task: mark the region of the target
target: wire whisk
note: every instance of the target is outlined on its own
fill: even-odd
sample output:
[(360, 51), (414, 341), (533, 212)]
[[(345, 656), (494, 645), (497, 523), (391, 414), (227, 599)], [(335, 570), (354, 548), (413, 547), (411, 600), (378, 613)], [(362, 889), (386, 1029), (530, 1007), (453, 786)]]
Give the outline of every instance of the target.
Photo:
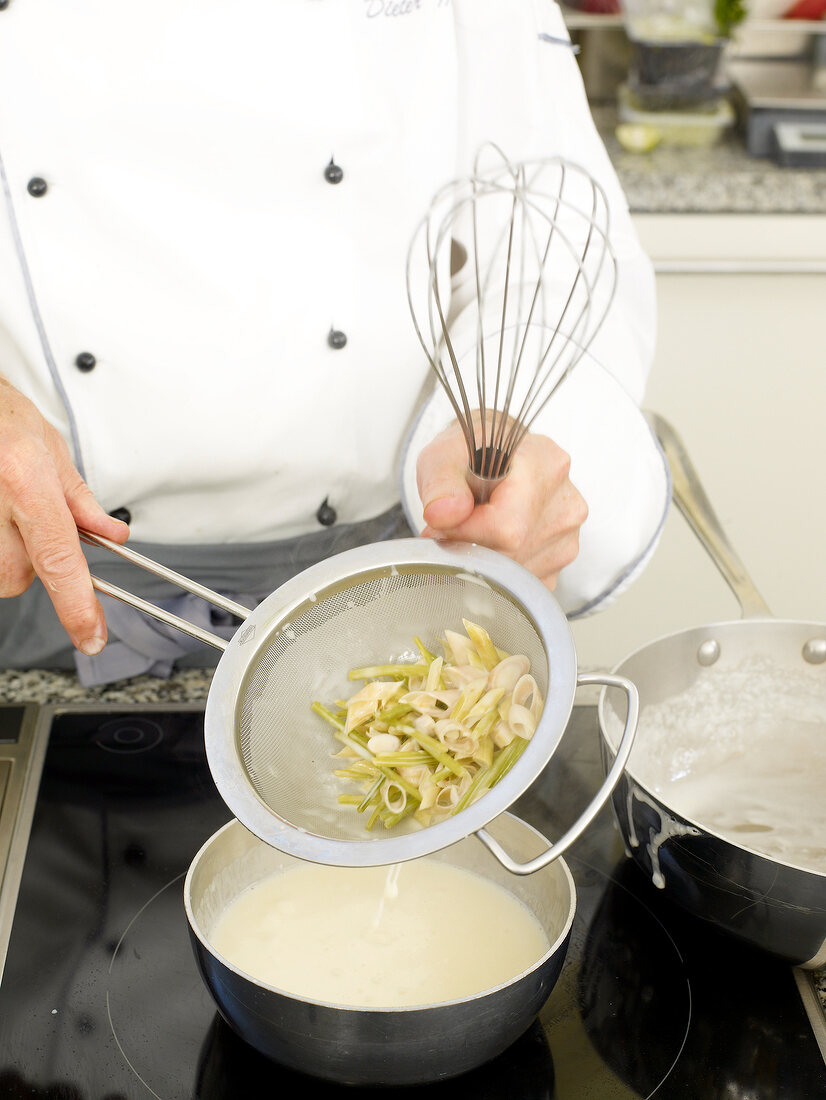
[(588, 350), (609, 309), (616, 286), (616, 261), (609, 239), (609, 209), (604, 191), (585, 169), (560, 157), (513, 163), (494, 145), (481, 148), (470, 176), (451, 181), (437, 192), (412, 239), (407, 258), (407, 295), (415, 329), (433, 371), (447, 395), (464, 435), (468, 453), (468, 479), (477, 502), (484, 502), (509, 471), (514, 452), (560, 384)]

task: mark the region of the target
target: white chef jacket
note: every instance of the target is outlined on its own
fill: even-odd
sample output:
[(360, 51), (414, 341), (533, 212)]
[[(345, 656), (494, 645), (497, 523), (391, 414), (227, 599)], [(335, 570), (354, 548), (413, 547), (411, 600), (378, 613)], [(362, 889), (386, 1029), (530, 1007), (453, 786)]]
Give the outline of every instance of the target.
[(644, 564), (657, 541), (669, 494), (661, 455), (639, 411), (654, 341), (653, 279), (613, 171), (593, 125), (560, 10), (549, 0), (146, 0), (138, 6), (110, 0), (11, 0), (0, 12), (0, 147), (7, 210), (0, 220), (0, 372), (31, 398), (68, 441), (79, 469), (106, 510), (127, 509), (136, 541), (170, 543), (262, 542), (317, 531), (323, 501), (341, 524), (366, 520), (402, 499), (414, 530), (423, 523), (415, 482), (416, 454), (447, 418), (414, 332), (405, 291), (405, 257), (410, 239), (436, 189), (469, 169), (481, 141), (496, 141), (512, 159), (561, 154), (585, 166), (608, 191), (620, 281), (614, 305), (592, 350), (537, 424), (572, 454), (572, 479), (590, 504), (577, 561), (565, 573), (557, 593), (569, 613), (588, 611), (614, 593)]

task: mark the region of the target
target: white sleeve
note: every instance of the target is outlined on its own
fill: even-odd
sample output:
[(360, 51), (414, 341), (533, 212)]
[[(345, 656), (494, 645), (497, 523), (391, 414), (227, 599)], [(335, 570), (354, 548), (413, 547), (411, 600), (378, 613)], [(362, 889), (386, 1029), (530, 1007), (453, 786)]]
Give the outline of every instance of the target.
[[(651, 364), (656, 333), (656, 307), (653, 269), (639, 242), (622, 189), (593, 121), (575, 57), (564, 43), (569, 39), (559, 7), (550, 0), (455, 0), (461, 84), (463, 88), (464, 172), (475, 149), (486, 140), (495, 140), (512, 160), (561, 155), (585, 168), (599, 182), (607, 195), (611, 220), (610, 241), (617, 260), (617, 285), (612, 305), (587, 355), (578, 363), (533, 424), (533, 430), (552, 437), (571, 457), (571, 480), (588, 503), (589, 517), (581, 530), (579, 557), (561, 573), (556, 595), (568, 616), (581, 616), (604, 607), (640, 573), (652, 555), (662, 531), (670, 499), (670, 481), (666, 461), (640, 409)], [(452, 419), (451, 407), (441, 390), (436, 390), (420, 412), (404, 448), (401, 475), (402, 499), (410, 525), (418, 532), (424, 525), (416, 483), (416, 462), (423, 447)], [(508, 94), (500, 94), (505, 80)]]

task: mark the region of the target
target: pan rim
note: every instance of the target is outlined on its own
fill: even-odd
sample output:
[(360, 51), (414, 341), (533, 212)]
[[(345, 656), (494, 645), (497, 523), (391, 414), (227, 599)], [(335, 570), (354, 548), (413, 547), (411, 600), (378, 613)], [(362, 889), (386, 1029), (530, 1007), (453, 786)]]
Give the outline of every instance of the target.
[[(611, 668), (613, 675), (628, 675), (627, 664), (634, 659), (644, 655), (664, 643), (693, 635), (710, 637), (724, 627), (743, 632), (755, 628), (803, 628), (812, 629), (826, 640), (826, 622), (803, 619), (782, 619), (769, 615), (717, 621), (698, 624), (667, 633), (632, 650)], [(798, 862), (769, 854), (744, 842), (735, 841), (729, 836), (671, 807), (660, 794), (653, 791), (647, 781), (641, 780), (633, 767), (633, 763), (631, 759), (625, 769), (625, 776), (634, 781), (647, 796), (654, 800), (674, 818), (736, 851), (744, 851), (753, 856), (789, 870), (826, 880), (826, 869), (820, 870), (806, 866)], [(600, 735), (608, 751), (615, 754), (616, 748), (607, 734), (605, 715), (606, 688), (600, 694), (598, 705)], [(642, 714), (645, 704), (641, 698), (640, 709)]]

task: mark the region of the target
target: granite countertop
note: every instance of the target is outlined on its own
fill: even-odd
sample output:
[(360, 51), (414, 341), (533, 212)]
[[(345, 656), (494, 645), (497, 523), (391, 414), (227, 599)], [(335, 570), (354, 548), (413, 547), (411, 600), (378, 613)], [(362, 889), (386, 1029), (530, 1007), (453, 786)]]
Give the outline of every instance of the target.
[(615, 106), (592, 106), (592, 114), (625, 190), (632, 212), (642, 214), (692, 213), (793, 214), (826, 215), (826, 168), (782, 168), (768, 159), (750, 157), (746, 152), (742, 137), (734, 130), (727, 132), (716, 145), (708, 147), (673, 147), (661, 145), (645, 154), (630, 153), (623, 149), (615, 135), (617, 112)]
[(87, 689), (81, 686), (74, 672), (39, 670), (0, 670), (0, 703), (77, 704), (113, 704), (200, 703), (206, 700), (213, 673), (213, 669), (189, 669), (176, 672), (170, 680), (143, 676), (101, 687)]

